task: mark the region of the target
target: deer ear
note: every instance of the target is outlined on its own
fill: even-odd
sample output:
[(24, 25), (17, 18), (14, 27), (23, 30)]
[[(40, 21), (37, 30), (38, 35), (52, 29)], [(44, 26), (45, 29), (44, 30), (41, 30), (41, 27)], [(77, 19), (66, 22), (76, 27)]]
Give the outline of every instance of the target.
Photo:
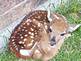
[(67, 30), (67, 32), (72, 32), (78, 29), (81, 25), (81, 24), (70, 24)]

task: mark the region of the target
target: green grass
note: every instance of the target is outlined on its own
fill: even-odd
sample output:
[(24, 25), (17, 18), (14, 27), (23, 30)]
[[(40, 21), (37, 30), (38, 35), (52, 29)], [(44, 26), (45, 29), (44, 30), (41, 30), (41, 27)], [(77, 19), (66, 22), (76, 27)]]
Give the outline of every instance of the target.
[[(76, 30), (76, 31), (72, 33), (72, 36), (67, 39), (66, 39), (64, 43), (59, 51), (59, 52), (55, 57), (50, 60), (51, 61), (81, 61), (81, 26), (80, 28)], [(79, 2), (76, 0), (69, 0), (67, 1), (71, 3), (65, 3), (67, 4), (62, 3), (60, 6), (60, 7), (57, 8), (55, 12), (57, 12), (65, 16), (66, 16), (67, 19), (69, 23), (74, 24), (76, 23), (77, 24), (81, 23), (81, 14), (78, 13), (81, 12), (81, 7), (80, 9), (81, 5), (80, 7), (81, 1)], [(0, 61), (24, 61), (20, 59), (19, 59), (14, 56), (14, 54), (13, 54), (8, 50), (6, 51), (1, 54), (0, 55)], [(25, 60), (28, 61), (34, 61), (30, 59), (31, 60)], [(36, 60), (39, 61), (41, 60)]]

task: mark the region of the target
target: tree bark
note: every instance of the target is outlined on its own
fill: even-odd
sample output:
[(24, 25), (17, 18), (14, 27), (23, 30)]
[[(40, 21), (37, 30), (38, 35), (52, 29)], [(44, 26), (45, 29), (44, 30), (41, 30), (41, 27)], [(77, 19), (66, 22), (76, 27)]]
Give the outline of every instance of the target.
[(10, 24), (11, 23), (15, 21), (19, 18), (28, 13), (33, 9), (37, 7), (47, 1), (48, 0), (1, 0), (0, 3), (0, 30), (4, 28)]

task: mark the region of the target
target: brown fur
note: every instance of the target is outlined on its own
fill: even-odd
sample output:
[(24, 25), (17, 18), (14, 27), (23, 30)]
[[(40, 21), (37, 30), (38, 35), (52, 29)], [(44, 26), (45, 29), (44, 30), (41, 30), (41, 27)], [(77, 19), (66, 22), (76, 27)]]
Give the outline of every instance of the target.
[[(19, 48), (17, 52), (14, 47), (12, 46), (14, 46), (13, 43), (13, 38), (10, 38), (9, 47), (11, 51), (15, 53), (17, 57), (25, 59), (30, 58), (38, 59), (42, 59), (43, 61), (47, 61), (53, 57), (58, 53), (58, 51), (62, 45), (66, 36), (69, 37), (67, 35), (69, 34), (67, 34), (63, 36), (59, 35), (62, 33), (67, 30), (69, 26), (68, 25), (66, 21), (65, 17), (63, 17), (63, 16), (56, 13), (52, 13), (51, 18), (52, 18), (52, 22), (50, 24), (48, 20), (49, 20), (47, 17), (47, 12), (45, 11), (37, 11), (30, 13), (27, 18), (26, 16), (25, 18), (14, 30), (11, 36), (11, 37), (14, 36), (15, 37), (14, 40), (16, 41), (14, 41), (18, 47), (16, 48)], [(26, 26), (26, 29), (23, 30), (28, 30), (28, 32), (32, 31), (29, 29), (33, 26), (31, 24), (36, 25), (36, 26), (38, 27), (32, 29), (37, 30), (38, 34), (37, 37), (33, 38), (35, 39), (34, 42), (35, 42), (34, 45), (37, 41), (37, 44), (35, 48), (33, 50), (32, 47), (34, 46), (32, 45), (31, 47), (27, 46), (22, 49), (24, 49), (28, 50), (32, 49), (32, 51), (32, 55), (28, 56), (24, 56), (19, 53), (19, 50), (23, 48), (21, 48), (22, 46), (17, 44), (20, 40), (21, 42), (20, 38), (21, 37), (17, 38), (18, 36), (16, 35), (20, 33), (18, 31), (21, 31), (24, 27), (25, 26)], [(51, 47), (50, 42), (50, 37), (53, 37), (51, 36), (55, 36), (56, 43), (54, 48), (52, 45)], [(32, 22), (31, 23), (28, 27), (28, 25), (23, 25), (25, 23), (26, 24), (27, 19), (28, 19), (32, 20)], [(51, 27), (52, 32), (47, 32), (47, 28), (45, 27), (46, 25)], [(28, 43), (28, 41), (30, 42), (32, 38), (28, 39), (30, 38), (26, 38), (27, 40), (26, 42)], [(27, 34), (29, 33), (22, 32), (23, 35)], [(37, 26), (38, 24), (39, 23), (41, 24), (40, 28), (39, 26)], [(21, 30), (18, 30), (19, 27), (21, 27)], [(23, 26), (22, 28), (21, 26), (22, 24)], [(35, 31), (32, 32), (35, 33)], [(27, 36), (29, 37), (31, 35)], [(24, 40), (23, 38), (22, 42)], [(39, 16), (41, 17), (36, 17)], [(33, 21), (34, 20), (35, 18), (35, 21)], [(16, 32), (17, 31), (17, 34)]]
[[(51, 23), (53, 24), (51, 24), (52, 30), (54, 32), (50, 33), (56, 36), (56, 40), (57, 42), (54, 48), (51, 47), (49, 43), (49, 38), (48, 37), (50, 36), (47, 36), (47, 33), (44, 38), (43, 36), (39, 44), (37, 45), (40, 46), (38, 49), (40, 49), (41, 48), (42, 50), (41, 54), (39, 51), (39, 53), (35, 53), (34, 56), (34, 58), (40, 58), (44, 61), (47, 61), (55, 56), (58, 52), (58, 51), (61, 47), (64, 42), (64, 39), (70, 36), (69, 35), (69, 34), (64, 35), (66, 36), (60, 36), (61, 33), (67, 30), (69, 26), (68, 25), (66, 21), (65, 22), (66, 19), (62, 16), (58, 14), (54, 13), (53, 15), (56, 15), (60, 18), (59, 19), (55, 18), (53, 20)], [(53, 16), (53, 17), (54, 17), (55, 16)]]

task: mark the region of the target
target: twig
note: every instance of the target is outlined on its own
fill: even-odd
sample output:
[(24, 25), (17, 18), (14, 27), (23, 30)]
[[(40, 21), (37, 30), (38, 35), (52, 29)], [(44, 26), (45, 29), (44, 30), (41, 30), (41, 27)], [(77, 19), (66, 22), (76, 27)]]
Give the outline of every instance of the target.
[(81, 24), (79, 24), (74, 27), (68, 27), (70, 28), (66, 31), (71, 33), (78, 29), (81, 25)]

